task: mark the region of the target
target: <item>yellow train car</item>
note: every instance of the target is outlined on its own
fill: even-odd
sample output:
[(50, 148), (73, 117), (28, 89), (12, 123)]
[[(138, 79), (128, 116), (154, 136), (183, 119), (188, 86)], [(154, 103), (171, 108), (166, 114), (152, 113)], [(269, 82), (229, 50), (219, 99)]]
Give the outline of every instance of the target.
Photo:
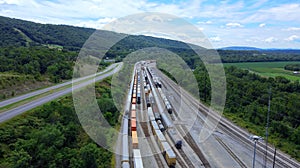
[(138, 141), (137, 132), (136, 131), (132, 131), (132, 143), (133, 149), (138, 149)]
[(170, 146), (167, 142), (162, 142), (162, 144), (164, 151), (163, 149), (163, 154), (165, 158), (168, 165), (168, 166), (173, 167), (175, 167), (176, 163), (176, 156), (174, 152)]

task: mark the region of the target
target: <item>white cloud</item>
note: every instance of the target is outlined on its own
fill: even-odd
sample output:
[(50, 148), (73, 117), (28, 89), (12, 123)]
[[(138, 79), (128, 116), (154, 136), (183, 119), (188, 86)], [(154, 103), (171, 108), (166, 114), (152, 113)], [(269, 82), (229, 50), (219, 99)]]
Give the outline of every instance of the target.
[(242, 27), (244, 26), (239, 23), (227, 23), (226, 26), (229, 27), (234, 28), (238, 27)]
[(107, 18), (103, 18), (96, 20), (98, 21), (83, 21), (76, 24), (74, 25), (76, 26), (85, 27), (99, 29), (104, 28), (102, 27), (109, 23), (114, 21), (115, 20), (117, 19), (115, 18), (111, 18), (105, 17)]
[(265, 23), (261, 23), (260, 25), (259, 23), (259, 27), (261, 27), (261, 28), (266, 26), (266, 24)]
[(300, 31), (300, 27), (290, 27), (286, 29), (283, 30), (288, 31)]
[(213, 42), (219, 42), (223, 40), (218, 36), (213, 36), (215, 37), (210, 37), (209, 40)]
[(300, 36), (296, 35), (292, 35), (290, 36), (284, 40), (288, 41), (296, 41), (300, 40)]
[(278, 39), (274, 37), (268, 37), (270, 38), (266, 38), (264, 41), (264, 42), (271, 43), (276, 42)]
[(213, 23), (213, 22), (209, 20), (207, 21), (202, 21), (196, 22), (199, 24), (207, 24), (208, 25)]
[(12, 4), (19, 5), (23, 3), (24, 2), (26, 1), (22, 0), (0, 0), (0, 4)]
[(250, 23), (258, 22), (271, 21), (269, 20), (276, 21), (285, 21), (283, 22), (291, 21), (295, 21), (299, 22), (300, 20), (300, 4), (282, 4), (275, 7), (270, 8), (266, 9), (260, 9), (250, 16), (246, 17), (247, 18), (243, 20), (243, 22)]

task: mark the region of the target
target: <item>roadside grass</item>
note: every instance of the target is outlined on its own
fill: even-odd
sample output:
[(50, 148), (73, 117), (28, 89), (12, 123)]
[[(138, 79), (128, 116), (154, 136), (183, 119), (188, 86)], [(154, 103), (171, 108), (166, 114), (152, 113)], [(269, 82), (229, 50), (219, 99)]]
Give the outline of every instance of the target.
[[(38, 99), (54, 93), (57, 92), (61, 91), (68, 88), (72, 87), (72, 83), (71, 84), (52, 90), (51, 90), (41, 94), (39, 94), (17, 102), (0, 108), (0, 113), (10, 110), (14, 108), (25, 104)], [(76, 82), (73, 84), (77, 85), (87, 81), (93, 79), (93, 77), (89, 77), (91, 78), (88, 78), (84, 80)], [(102, 75), (106, 74), (112, 71), (113, 70), (114, 70), (114, 68), (107, 71), (107, 72), (100, 74)]]
[(284, 69), (284, 66), (288, 64), (298, 64), (300, 63), (299, 61), (295, 62), (297, 61), (293, 62), (254, 62), (234, 63), (224, 63), (224, 66), (227, 67), (231, 66), (235, 66), (239, 68), (245, 69), (258, 74), (265, 77), (272, 77), (281, 76), (293, 81), (298, 81), (300, 80), (300, 76), (299, 74), (297, 75), (293, 74), (293, 71), (289, 71)]

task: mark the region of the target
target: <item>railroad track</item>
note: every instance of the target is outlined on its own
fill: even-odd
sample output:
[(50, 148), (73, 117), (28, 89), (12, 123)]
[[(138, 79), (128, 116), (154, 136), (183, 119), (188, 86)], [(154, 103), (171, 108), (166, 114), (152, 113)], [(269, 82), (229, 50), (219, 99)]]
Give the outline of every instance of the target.
[[(177, 152), (176, 148), (174, 146), (172, 147), (173, 150), (177, 156), (176, 158), (177, 162), (181, 165), (182, 168), (190, 168), (190, 167), (186, 166), (185, 162), (183, 160), (185, 160), (185, 158), (184, 157), (182, 157), (182, 154), (181, 157), (178, 157), (179, 156), (179, 151)], [(181, 159), (181, 157), (184, 159)], [(184, 152), (183, 152), (184, 153)]]
[(145, 136), (146, 137), (150, 137), (149, 131), (148, 128), (147, 122), (139, 122), (139, 124), (140, 124)]
[(188, 166), (188, 168), (194, 168), (195, 167), (188, 157), (182, 149), (178, 149), (178, 151), (183, 159), (184, 159)]
[[(177, 129), (191, 148), (196, 154), (201, 161), (202, 163), (201, 167), (202, 166), (209, 168), (211, 167), (208, 161), (202, 152), (199, 148), (198, 146), (190, 134), (187, 130), (185, 126), (177, 126), (182, 128), (177, 128)], [(174, 115), (169, 115), (173, 121), (177, 120), (178, 121), (181, 119), (178, 116), (178, 114), (174, 107), (173, 109), (173, 114), (176, 114)], [(192, 162), (190, 160), (182, 150), (178, 150), (181, 152), (179, 153), (184, 155), (183, 157), (187, 158), (189, 165), (193, 166)], [(163, 82), (164, 87), (166, 87), (165, 82)]]
[[(161, 78), (165, 78), (163, 83), (168, 83), (169, 86), (174, 90), (176, 94), (185, 96), (190, 102), (192, 104), (199, 109), (199, 112), (205, 115), (209, 115), (213, 118), (220, 118), (219, 126), (218, 127), (237, 138), (243, 140), (240, 142), (242, 142), (247, 145), (252, 146), (252, 142), (249, 138), (249, 134), (244, 130), (239, 127), (236, 126), (228, 120), (218, 116), (213, 112), (209, 113), (209, 109), (185, 91), (184, 91), (179, 94), (178, 88), (175, 88), (174, 84), (170, 82), (169, 83), (170, 79), (167, 79), (167, 77), (159, 71), (160, 73)], [(296, 168), (300, 167), (300, 163), (299, 163), (288, 158), (288, 156), (281, 153), (282, 152), (277, 152), (277, 155), (276, 160), (277, 166), (279, 166), (287, 168)], [(257, 151), (261, 152), (262, 155), (266, 154), (265, 153), (265, 145), (258, 141), (257, 146)], [(274, 150), (272, 147), (268, 146), (267, 159), (272, 161), (273, 160), (273, 156)]]
[[(183, 135), (185, 134), (184, 139), (194, 151), (201, 161), (202, 163), (201, 167), (202, 166), (204, 166), (206, 168), (211, 168), (211, 167), (208, 161), (202, 152), (199, 148), (198, 146), (191, 135), (190, 134), (186, 129), (187, 128), (181, 127), (182, 128), (177, 130)], [(186, 132), (188, 133), (185, 133)]]
[[(162, 160), (161, 159), (160, 155), (161, 154), (157, 153), (153, 155), (159, 168), (161, 168), (165, 167)], [(147, 138), (148, 143), (153, 153), (157, 152), (156, 151), (153, 145), (155, 145), (151, 142), (153, 141), (149, 138)]]
[(218, 136), (214, 135), (215, 138), (224, 148), (231, 156), (241, 167), (242, 168), (247, 168), (247, 166), (238, 158), (226, 144), (221, 140)]

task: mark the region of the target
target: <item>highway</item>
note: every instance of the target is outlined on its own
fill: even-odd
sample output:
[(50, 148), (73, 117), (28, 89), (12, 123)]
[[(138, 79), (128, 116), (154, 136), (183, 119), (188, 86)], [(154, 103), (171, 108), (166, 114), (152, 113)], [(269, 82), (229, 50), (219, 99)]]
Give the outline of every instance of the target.
[(69, 85), (73, 83), (75, 83), (91, 78), (95, 76), (99, 76), (99, 75), (103, 74), (119, 65), (119, 63), (115, 63), (117, 64), (113, 64), (106, 68), (105, 70), (95, 74), (79, 78), (71, 80), (71, 81), (66, 82), (53, 86), (43, 89), (35, 91), (19, 96), (8, 99), (0, 102), (0, 108), (3, 107), (7, 106), (11, 104), (18, 103), (16, 102), (22, 101), (31, 97), (39, 95), (55, 89), (56, 89)]
[[(58, 98), (62, 96), (64, 96), (70, 93), (74, 90), (77, 90), (81, 88), (89, 85), (97, 81), (103, 80), (103, 79), (112, 75), (120, 70), (122, 66), (122, 62), (121, 64), (114, 64), (108, 67), (105, 71), (98, 73), (96, 77), (86, 81), (62, 90), (45, 96), (41, 98), (37, 99), (25, 104), (12, 109), (4, 112), (0, 113), (0, 123), (4, 122), (16, 116), (34, 108)], [(28, 96), (27, 98), (46, 92), (54, 89), (59, 88), (57, 84), (57, 86), (50, 87), (51, 89), (47, 88), (47, 90), (45, 89), (39, 91), (44, 91), (42, 92), (37, 91), (33, 94), (25, 94)], [(96, 75), (92, 75), (81, 78), (75, 80), (76, 82), (93, 77)], [(14, 101), (17, 102), (17, 100), (21, 100), (26, 99), (25, 97), (27, 96), (23, 95), (23, 97), (19, 99), (8, 99), (12, 101), (11, 102), (7, 101), (7, 103), (10, 103)], [(65, 86), (69, 84), (72, 84), (72, 81), (70, 81), (59, 85), (60, 87)], [(110, 72), (106, 72), (114, 68), (116, 68)]]

